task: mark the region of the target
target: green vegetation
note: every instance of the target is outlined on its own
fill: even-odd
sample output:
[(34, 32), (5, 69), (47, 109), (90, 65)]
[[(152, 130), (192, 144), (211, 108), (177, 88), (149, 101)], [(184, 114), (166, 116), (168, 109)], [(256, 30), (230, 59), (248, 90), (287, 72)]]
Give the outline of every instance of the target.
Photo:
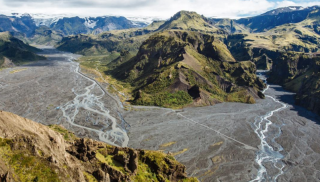
[(14, 141), (6, 139), (0, 138), (0, 159), (6, 163), (8, 167), (14, 170), (14, 180), (19, 181), (25, 182), (32, 181), (50, 181), (55, 182), (60, 180), (57, 173), (55, 172), (54, 168), (50, 166), (49, 162), (36, 156), (32, 155), (31, 151), (32, 150), (28, 148), (24, 149), (12, 150), (12, 144), (19, 145), (18, 141)]
[[(163, 176), (167, 176), (166, 175), (158, 171), (167, 171), (171, 170), (169, 165), (179, 165), (179, 163), (175, 160), (173, 156), (164, 154), (163, 152), (151, 151), (144, 151), (142, 155), (139, 158), (139, 165), (138, 169), (137, 174), (134, 179), (136, 181), (146, 181), (147, 179), (151, 179), (155, 181), (155, 182), (162, 181), (170, 181)], [(195, 178), (187, 178), (189, 179), (184, 179), (180, 181), (191, 182), (197, 182), (199, 181)], [(151, 168), (151, 166), (156, 166), (155, 168)], [(157, 171), (154, 170), (157, 169)], [(165, 161), (170, 161), (168, 162)]]
[(83, 172), (84, 175), (87, 182), (98, 182), (98, 180), (92, 175), (86, 172)]
[(150, 95), (142, 94), (140, 95), (138, 99), (133, 102), (134, 104), (139, 105), (140, 105), (161, 106), (173, 108), (177, 108), (182, 106), (186, 106), (187, 104), (191, 104), (193, 100), (192, 99), (192, 98), (187, 92), (183, 91), (178, 91), (173, 93), (166, 92), (162, 92)]
[[(127, 171), (125, 170), (123, 165), (116, 160), (114, 159), (114, 155), (110, 155), (106, 154), (103, 150), (108, 150), (106, 149), (100, 149), (100, 151), (101, 153), (97, 152), (96, 155), (96, 157), (100, 162), (105, 163), (109, 165), (116, 170), (122, 172), (123, 174), (127, 174)], [(120, 152), (120, 154), (125, 155), (125, 154)], [(102, 153), (105, 153), (104, 156)]]
[(63, 136), (66, 141), (74, 141), (77, 137), (71, 132), (67, 130), (63, 127), (59, 125), (49, 125), (49, 128), (59, 133)]

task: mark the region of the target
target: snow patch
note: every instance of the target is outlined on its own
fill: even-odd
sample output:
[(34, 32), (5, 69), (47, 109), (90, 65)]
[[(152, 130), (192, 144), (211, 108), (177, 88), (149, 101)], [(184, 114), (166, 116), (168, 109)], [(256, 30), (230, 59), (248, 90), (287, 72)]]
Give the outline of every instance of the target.
[(84, 25), (89, 28), (93, 29), (96, 25), (97, 21), (95, 21), (87, 17), (83, 18), (85, 19)]
[(294, 10), (294, 11), (298, 9), (295, 7), (289, 7), (289, 9)]
[(35, 18), (34, 19), (36, 26), (40, 26), (44, 25), (49, 27), (53, 24), (57, 23), (59, 20), (63, 18), (64, 17), (56, 17), (54, 18), (43, 19)]
[(141, 25), (139, 24), (144, 23), (148, 25), (152, 23), (153, 21), (162, 20), (161, 18), (155, 17), (125, 17), (129, 20), (135, 25)]

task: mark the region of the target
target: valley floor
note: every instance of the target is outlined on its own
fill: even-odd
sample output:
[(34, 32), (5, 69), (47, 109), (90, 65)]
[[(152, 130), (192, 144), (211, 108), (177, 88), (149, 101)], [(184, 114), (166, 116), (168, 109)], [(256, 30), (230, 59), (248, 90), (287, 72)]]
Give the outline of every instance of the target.
[[(178, 161), (186, 165), (188, 174), (196, 177), (202, 181), (250, 181), (256, 177), (259, 167), (255, 161), (256, 155), (259, 150), (260, 140), (254, 131), (254, 122), (262, 116), (282, 106), (269, 98), (258, 100), (256, 104), (224, 103), (208, 107), (187, 108), (180, 110), (175, 110), (153, 107), (131, 107), (130, 111), (125, 111), (118, 102), (103, 89), (108, 84), (98, 84), (77, 72), (78, 64), (69, 60), (78, 56), (59, 52), (48, 48), (45, 53), (48, 57), (48, 61), (41, 61), (18, 67), (5, 69), (0, 71), (0, 110), (8, 111), (44, 124), (61, 124), (81, 137), (89, 137), (107, 142), (115, 145), (146, 149), (159, 150), (173, 153)], [(281, 127), (281, 136), (274, 141), (267, 141), (275, 148), (279, 147), (276, 143), (280, 144), (283, 148), (283, 153), (284, 174), (279, 177), (277, 181), (320, 181), (320, 119), (314, 114), (293, 104), (293, 94), (285, 91), (280, 86), (272, 85), (265, 93), (274, 97), (289, 105), (285, 109), (275, 113), (270, 119), (273, 123), (266, 134), (272, 138), (279, 133), (276, 126)], [(268, 172), (268, 176), (272, 176), (278, 172), (269, 165), (265, 164)], [(122, 121), (121, 113), (124, 118)]]

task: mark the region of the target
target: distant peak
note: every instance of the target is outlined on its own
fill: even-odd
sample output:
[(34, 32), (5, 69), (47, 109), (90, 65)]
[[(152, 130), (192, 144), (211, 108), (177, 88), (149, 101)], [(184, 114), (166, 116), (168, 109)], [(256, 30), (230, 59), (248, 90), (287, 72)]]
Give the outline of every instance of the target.
[(200, 17), (202, 16), (197, 13), (193, 11), (189, 11), (183, 10), (178, 12), (169, 20), (173, 21), (171, 20), (176, 20), (182, 17), (197, 18), (202, 18)]
[(193, 11), (190, 11), (182, 10), (178, 12), (173, 16), (179, 16), (188, 14), (191, 15), (199, 15), (199, 14)]

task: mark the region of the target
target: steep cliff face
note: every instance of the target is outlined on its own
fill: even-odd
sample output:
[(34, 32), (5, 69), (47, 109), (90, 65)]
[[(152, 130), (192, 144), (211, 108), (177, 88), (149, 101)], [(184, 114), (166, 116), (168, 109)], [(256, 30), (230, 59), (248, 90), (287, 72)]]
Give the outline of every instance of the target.
[(314, 58), (310, 67), (312, 68), (308, 70), (308, 71), (296, 78), (295, 79), (294, 81), (298, 81), (302, 82), (298, 92), (297, 91), (296, 100), (296, 104), (300, 105), (320, 115), (320, 59), (319, 57), (315, 59)]
[[(270, 77), (268, 79), (270, 82), (283, 85), (291, 81), (297, 77), (298, 76), (307, 72), (311, 67), (312, 62), (314, 61), (311, 55), (301, 53), (291, 52), (278, 52), (278, 54), (274, 59), (272, 69), (270, 73)], [(297, 91), (297, 89), (290, 89), (293, 90)]]
[(254, 64), (250, 62), (236, 62), (227, 48), (221, 41), (216, 40), (214, 36), (195, 32), (185, 31), (166, 31), (152, 36), (143, 43), (135, 57), (111, 71), (114, 76), (132, 84), (138, 90), (134, 102), (135, 104), (152, 105), (156, 105), (170, 107), (175, 107), (184, 106), (192, 103), (196, 105), (209, 105), (224, 101), (233, 101), (250, 103), (254, 103), (259, 91), (265, 85), (256, 77), (255, 73), (256, 69)]
[(185, 167), (174, 159), (171, 155), (167, 155), (161, 152), (154, 151), (136, 150), (128, 148), (120, 148), (108, 145), (104, 143), (88, 139), (82, 139), (78, 138), (60, 126), (55, 125), (48, 127), (18, 116), (8, 112), (0, 111), (0, 181), (102, 181), (106, 182), (115, 181), (191, 181), (198, 181), (194, 178), (188, 178), (185, 173)]
[(320, 107), (319, 109), (320, 101), (320, 97), (319, 93), (320, 89), (319, 85), (320, 83), (320, 57), (315, 54), (307, 54), (291, 52), (284, 52), (276, 58), (276, 60), (274, 63), (268, 79), (270, 82), (283, 85), (285, 89), (286, 89), (294, 92), (298, 94), (295, 96), (296, 104), (300, 105), (320, 115)]

